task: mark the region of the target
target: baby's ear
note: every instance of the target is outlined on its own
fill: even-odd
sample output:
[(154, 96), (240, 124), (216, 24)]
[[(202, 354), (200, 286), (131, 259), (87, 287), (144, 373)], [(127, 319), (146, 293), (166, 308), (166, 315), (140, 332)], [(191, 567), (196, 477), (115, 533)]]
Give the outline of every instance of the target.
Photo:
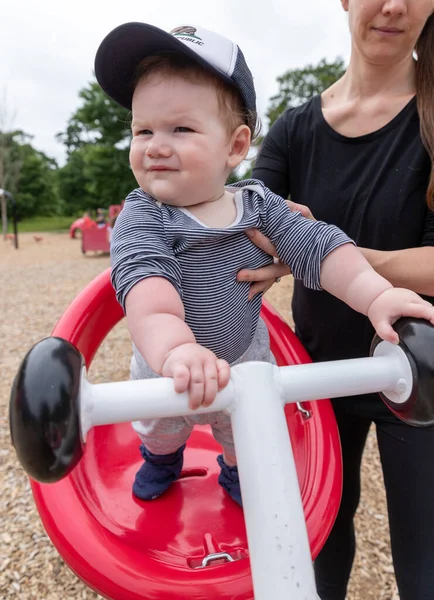
[(247, 125), (244, 124), (237, 127), (233, 133), (230, 140), (228, 160), (228, 167), (233, 169), (239, 165), (246, 157), (250, 148), (251, 138), (251, 133)]

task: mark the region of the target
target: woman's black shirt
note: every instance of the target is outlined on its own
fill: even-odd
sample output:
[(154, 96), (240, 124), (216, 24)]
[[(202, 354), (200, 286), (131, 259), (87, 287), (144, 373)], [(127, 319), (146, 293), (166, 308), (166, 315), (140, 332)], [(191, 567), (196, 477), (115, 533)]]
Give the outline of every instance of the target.
[[(348, 138), (334, 131), (323, 117), (320, 96), (316, 96), (304, 105), (287, 110), (271, 128), (264, 141), (252, 177), (263, 181), (271, 190), (285, 198), (289, 196), (295, 202), (307, 205), (316, 219), (337, 225), (360, 246), (380, 250), (395, 250), (434, 244), (434, 212), (427, 209), (425, 196), (430, 172), (430, 160), (420, 138), (416, 99), (412, 99), (392, 121), (375, 132), (355, 138)], [(367, 356), (374, 331), (369, 320), (326, 292), (309, 290), (296, 280), (292, 305), (296, 332), (315, 361)]]

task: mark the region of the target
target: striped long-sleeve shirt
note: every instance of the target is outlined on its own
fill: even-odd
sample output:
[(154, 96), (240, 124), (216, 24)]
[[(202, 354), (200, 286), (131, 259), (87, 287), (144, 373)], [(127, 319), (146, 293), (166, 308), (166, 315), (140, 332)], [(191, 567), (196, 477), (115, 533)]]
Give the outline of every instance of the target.
[(131, 288), (142, 279), (155, 276), (162, 276), (172, 283), (182, 299), (185, 310), (185, 320), (193, 332), (198, 343), (208, 348), (218, 356), (232, 363), (246, 351), (256, 330), (262, 299), (260, 294), (248, 301), (249, 283), (236, 281), (237, 272), (244, 268), (255, 269), (272, 263), (273, 259), (251, 242), (245, 234), (246, 229), (256, 228), (265, 234), (274, 244), (280, 259), (290, 267), (294, 277), (303, 281), (307, 287), (320, 290), (320, 263), (334, 248), (352, 241), (335, 226), (303, 218), (300, 213), (289, 210), (284, 200), (255, 179), (236, 183), (231, 189), (235, 194), (237, 214), (235, 221), (226, 228), (211, 228), (202, 223), (186, 209), (161, 204), (138, 188), (128, 196), (114, 228), (111, 246), (112, 281), (119, 302), (124, 309), (126, 297)]

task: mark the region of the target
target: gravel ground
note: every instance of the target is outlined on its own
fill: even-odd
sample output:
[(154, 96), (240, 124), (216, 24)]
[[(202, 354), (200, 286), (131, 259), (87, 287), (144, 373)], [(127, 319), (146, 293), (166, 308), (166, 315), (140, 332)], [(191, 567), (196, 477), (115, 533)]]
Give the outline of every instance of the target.
[[(86, 587), (65, 565), (46, 536), (35, 509), (27, 477), (18, 464), (10, 443), (8, 419), (8, 406), (11, 384), (20, 362), (32, 345), (49, 334), (71, 301), (91, 280), (109, 265), (108, 255), (81, 255), (78, 240), (72, 240), (65, 234), (44, 234), (42, 240), (37, 243), (32, 234), (20, 234), (20, 249), (16, 251), (9, 241), (0, 240), (0, 420), (0, 599), (75, 600), (101, 598)], [(357, 516), (358, 550), (347, 600), (397, 600), (390, 554), (384, 492), (374, 430), (371, 430), (363, 461), (362, 501)], [(89, 377), (94, 382), (128, 379), (129, 346), (125, 323), (121, 322), (104, 341), (91, 367)], [(288, 309), (292, 285), (291, 278), (287, 278), (268, 292), (267, 297), (291, 324), (291, 316)]]

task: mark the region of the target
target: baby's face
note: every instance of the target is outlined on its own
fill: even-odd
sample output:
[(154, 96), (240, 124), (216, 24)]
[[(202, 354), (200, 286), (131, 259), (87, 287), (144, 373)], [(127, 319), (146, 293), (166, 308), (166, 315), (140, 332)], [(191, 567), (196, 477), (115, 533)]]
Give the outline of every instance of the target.
[(161, 202), (170, 205), (187, 207), (218, 198), (223, 192), (223, 187), (229, 172), (228, 163), (230, 148), (230, 136), (220, 113), (216, 92), (212, 84), (194, 83), (175, 75), (165, 79), (157, 75), (149, 81), (139, 84), (134, 93), (132, 107), (133, 120), (132, 125), (133, 136), (130, 152), (130, 162), (135, 178), (142, 189)]

